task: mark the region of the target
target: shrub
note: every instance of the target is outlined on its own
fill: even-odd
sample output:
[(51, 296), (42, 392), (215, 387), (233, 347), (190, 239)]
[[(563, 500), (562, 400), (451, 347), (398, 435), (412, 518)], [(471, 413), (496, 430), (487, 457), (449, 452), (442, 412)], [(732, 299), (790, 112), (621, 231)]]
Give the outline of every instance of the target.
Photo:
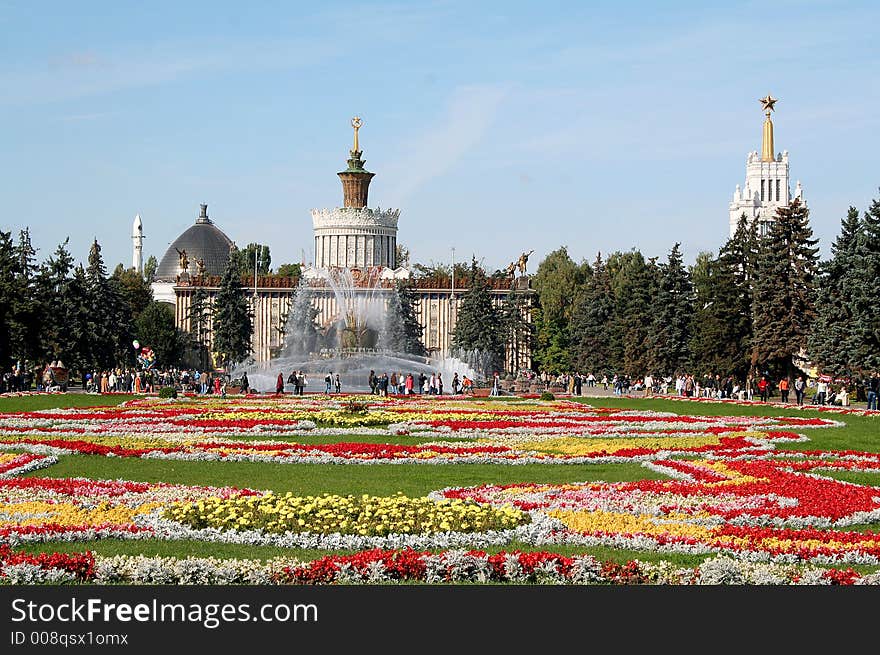
[(177, 391), (175, 387), (167, 386), (169, 387), (164, 387), (159, 390), (158, 395), (161, 398), (177, 398)]
[(545, 391), (543, 392), (542, 392), (540, 396), (540, 400), (545, 401), (550, 401), (555, 400), (555, 396), (551, 392)]

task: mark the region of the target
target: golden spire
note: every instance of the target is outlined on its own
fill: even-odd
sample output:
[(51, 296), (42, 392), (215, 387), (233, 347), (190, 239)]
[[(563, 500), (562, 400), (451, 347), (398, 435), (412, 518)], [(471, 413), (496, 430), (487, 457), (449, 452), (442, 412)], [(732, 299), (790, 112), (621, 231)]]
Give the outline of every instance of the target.
[(759, 99), (766, 116), (763, 126), (762, 145), (762, 153), (761, 157), (762, 161), (775, 161), (774, 139), (773, 124), (770, 117), (777, 100), (769, 94), (764, 98)]
[(363, 123), (360, 117), (356, 116), (351, 119), (351, 124), (354, 129), (354, 143), (353, 152), (359, 152), (358, 131)]

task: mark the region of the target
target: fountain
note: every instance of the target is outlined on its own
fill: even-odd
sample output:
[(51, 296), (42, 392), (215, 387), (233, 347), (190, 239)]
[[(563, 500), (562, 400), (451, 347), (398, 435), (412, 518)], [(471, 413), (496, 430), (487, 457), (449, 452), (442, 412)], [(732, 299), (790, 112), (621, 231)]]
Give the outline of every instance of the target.
[[(452, 376), (457, 373), (460, 380), (465, 376), (473, 380), (483, 380), (485, 354), (477, 351), (438, 357), (417, 355), (393, 350), (385, 339), (390, 323), (401, 319), (391, 308), (388, 298), (396, 289), (383, 283), (376, 272), (361, 276), (351, 269), (318, 269), (318, 279), (302, 279), (294, 294), (285, 328), (284, 348), (279, 355), (266, 362), (233, 369), (233, 378), (246, 371), (251, 388), (263, 392), (275, 390), (275, 382), (280, 371), (286, 378), (293, 371), (303, 371), (308, 381), (307, 391), (324, 390), (323, 380), (328, 373), (339, 374), (343, 392), (363, 392), (369, 390), (369, 373), (373, 370), (376, 375), (396, 373), (403, 376), (412, 373), (416, 381), (422, 372), (428, 377), (439, 372), (444, 382), (444, 391), (451, 391)], [(330, 296), (335, 300), (336, 315), (321, 329), (313, 323), (318, 311), (314, 309), (317, 296)]]

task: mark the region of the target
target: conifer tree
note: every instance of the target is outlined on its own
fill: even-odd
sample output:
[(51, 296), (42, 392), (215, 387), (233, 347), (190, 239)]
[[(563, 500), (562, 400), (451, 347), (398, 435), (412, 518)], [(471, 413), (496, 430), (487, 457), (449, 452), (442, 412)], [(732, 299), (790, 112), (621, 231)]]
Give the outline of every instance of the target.
[(494, 306), (486, 277), (473, 257), (470, 273), (470, 287), (462, 298), (453, 335), (453, 347), (461, 352), (476, 351), (485, 355), (484, 370), (479, 372), (487, 375), (501, 367), (504, 357), (504, 345), (498, 312)]
[(861, 223), (858, 210), (851, 206), (841, 224), (841, 230), (831, 248), (832, 255), (830, 259), (820, 264), (817, 284), (819, 291), (816, 296), (817, 320), (808, 340), (809, 359), (822, 370), (836, 376), (853, 374), (862, 370), (862, 364), (859, 360), (855, 326), (856, 322), (853, 312), (855, 308), (854, 297), (858, 287), (858, 251), (860, 239)]
[(622, 356), (621, 365), (624, 373), (634, 377), (644, 375), (649, 366), (647, 342), (648, 327), (651, 322), (651, 308), (658, 282), (658, 270), (653, 260), (646, 261), (640, 251), (634, 250), (627, 253), (615, 253), (609, 260), (609, 270), (613, 270), (612, 283), (615, 293), (615, 316), (612, 327), (620, 335)]
[(219, 289), (214, 299), (213, 342), (213, 349), (217, 356), (219, 364), (229, 370), (232, 366), (245, 360), (252, 351), (251, 339), (253, 332), (252, 318), (241, 282), (237, 249), (233, 247), (230, 252), (229, 258), (221, 280)]
[(13, 332), (17, 329), (14, 314), (14, 304), (16, 300), (16, 287), (15, 278), (17, 266), (14, 243), (11, 233), (0, 231), (0, 364), (4, 373), (9, 370), (10, 365), (15, 362), (17, 355), (13, 350)]
[(848, 289), (848, 302), (850, 306), (851, 324), (849, 328), (853, 366), (866, 373), (880, 372), (880, 304), (877, 299), (877, 290), (880, 279), (880, 200), (874, 199), (862, 218), (860, 232), (856, 247), (857, 269), (854, 273), (852, 286)]
[(18, 358), (22, 358), (32, 365), (39, 365), (37, 359), (41, 353), (39, 338), (41, 319), (41, 307), (37, 300), (36, 288), (38, 268), (36, 262), (36, 253), (30, 238), (29, 229), (26, 228), (20, 231), (18, 243), (15, 248), (15, 268), (12, 280), (14, 291), (10, 309), (10, 337), (12, 350)]
[(140, 344), (151, 347), (156, 357), (156, 367), (162, 367), (173, 366), (178, 364), (183, 354), (183, 340), (179, 330), (175, 325), (173, 308), (165, 303), (153, 301), (141, 312), (135, 322), (135, 333)]
[(197, 286), (191, 297), (188, 315), (188, 323), (189, 333), (192, 335), (194, 342), (200, 346), (204, 346), (208, 345), (210, 310), (207, 290), (202, 286)]
[(610, 378), (622, 364), (621, 345), (616, 332), (612, 327), (615, 314), (615, 299), (607, 267), (602, 258), (600, 253), (592, 266), (592, 274), (585, 283), (583, 292), (573, 313), (570, 332), (572, 347), (573, 366), (581, 372), (592, 373), (600, 378), (604, 374)]
[(409, 285), (403, 282), (398, 282), (393, 290), (389, 295), (388, 305), (381, 342), (383, 346), (393, 351), (415, 355), (424, 356), (427, 352), (421, 339), (422, 333), (422, 327), (418, 321), (415, 306), (415, 297)]
[(42, 358), (49, 361), (61, 359), (65, 365), (70, 366), (72, 362), (68, 334), (68, 327), (72, 319), (71, 305), (72, 301), (70, 287), (74, 261), (68, 249), (68, 237), (40, 267), (37, 277), (36, 288), (37, 300), (41, 307), (42, 323), (40, 333), (40, 346)]
[(533, 323), (528, 320), (530, 306), (535, 294), (511, 289), (499, 311), (502, 330), (510, 371), (517, 371), (521, 366), (521, 361), (526, 354), (532, 352), (534, 343), (535, 331)]
[(753, 304), (754, 327), (751, 363), (774, 376), (785, 375), (790, 378), (796, 374), (792, 357), (804, 351), (807, 339), (815, 319), (814, 289), (818, 260), (817, 240), (812, 238), (808, 209), (796, 198), (786, 207), (780, 207), (767, 235), (761, 239), (753, 288), (754, 297)]
[[(109, 369), (119, 362), (121, 356), (128, 352), (128, 324), (123, 311), (118, 285), (112, 283), (108, 280), (105, 266), (101, 254), (100, 243), (95, 239), (90, 249), (86, 271), (87, 285), (87, 296), (90, 308), (88, 320), (89, 335), (90, 339), (89, 358), (94, 365), (103, 369)], [(120, 326), (120, 321), (124, 321), (126, 325)]]
[(144, 281), (148, 284), (152, 282), (155, 276), (155, 273), (158, 267), (158, 261), (154, 255), (150, 255), (144, 264), (143, 271), (143, 275)]
[(689, 344), (691, 333), (691, 321), (693, 309), (692, 286), (688, 271), (684, 267), (680, 249), (680, 243), (676, 243), (670, 252), (666, 263), (659, 265), (659, 283), (651, 304), (649, 328), (647, 332), (648, 364), (650, 371), (656, 376), (672, 376), (686, 369), (691, 360)]

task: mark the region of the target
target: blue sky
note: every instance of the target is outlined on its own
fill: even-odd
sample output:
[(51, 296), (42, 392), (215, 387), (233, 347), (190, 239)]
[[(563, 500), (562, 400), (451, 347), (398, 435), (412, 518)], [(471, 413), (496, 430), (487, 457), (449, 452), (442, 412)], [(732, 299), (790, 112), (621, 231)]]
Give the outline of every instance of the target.
[(68, 235), (75, 259), (85, 260), (91, 240), (97, 236), (109, 267), (131, 263), (130, 223), (138, 212), (144, 221), (145, 253), (160, 258), (171, 241), (193, 222), (203, 201), (215, 221), (236, 243), (269, 243), (274, 265), (313, 257), (310, 209), (341, 205), (342, 189), (335, 173), (344, 168), (351, 142), (350, 118), (357, 113), (365, 121), (359, 137), (368, 169), (375, 172), (369, 205), (401, 209), (399, 238), (418, 262), (430, 263), (479, 257), (489, 269), (503, 267), (522, 251), (534, 249), (530, 270), (549, 252), (565, 244), (576, 261), (631, 247), (661, 259), (678, 240), (689, 264), (703, 250), (717, 250), (727, 236), (728, 206), (736, 184), (744, 182), (746, 154), (760, 147), (762, 115), (758, 97), (776, 96), (776, 149), (790, 151), (792, 182), (801, 179), (824, 257), (850, 204), (862, 210), (880, 193), (879, 49), (874, 38), (880, 7), (870, 2), (643, 3), (639, 2), (224, 2), (35, 2), (0, 0), (0, 202), (0, 229), (16, 232), (28, 225), (42, 260)]

